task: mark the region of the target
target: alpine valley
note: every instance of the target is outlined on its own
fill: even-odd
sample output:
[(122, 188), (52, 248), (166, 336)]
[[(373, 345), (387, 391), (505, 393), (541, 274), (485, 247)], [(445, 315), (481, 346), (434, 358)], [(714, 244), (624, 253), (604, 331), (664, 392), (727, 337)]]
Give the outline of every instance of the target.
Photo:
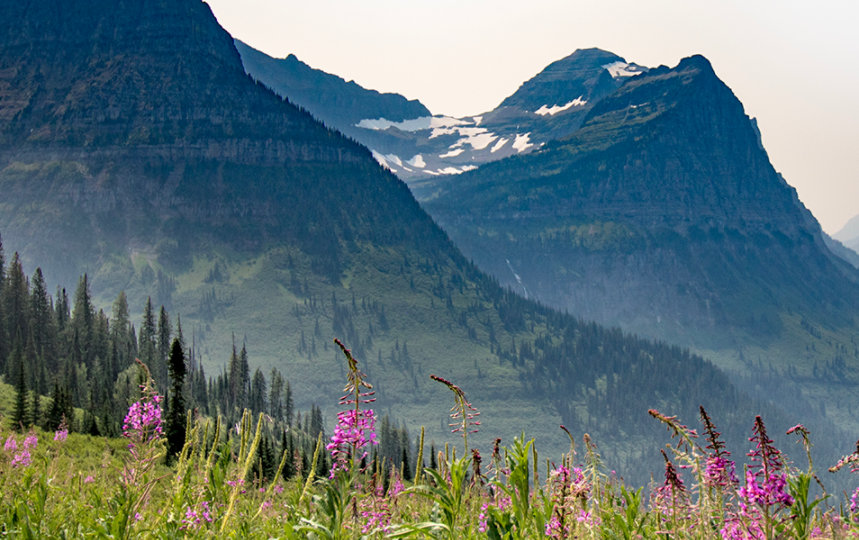
[[(418, 118), (394, 122), (368, 119), (389, 114), (381, 109), (353, 115), (361, 121), (336, 126), (373, 149), (378, 160), (408, 183), (418, 200), (468, 258), (510, 290), (576, 316), (689, 348), (715, 361), (744, 389), (755, 394), (796, 396), (784, 404), (797, 414), (812, 407), (854, 431), (859, 359), (857, 315), (859, 274), (853, 226), (830, 239), (768, 159), (756, 122), (745, 114), (741, 103), (702, 56), (687, 57), (676, 67), (645, 68), (599, 49), (583, 49), (549, 65), (490, 112), (463, 118), (431, 117), (435, 125), (417, 131)], [(245, 68), (256, 78), (281, 93), (300, 83), (277, 81), (246, 59)], [(495, 156), (492, 149), (506, 139), (522, 141), (527, 133), (529, 147)], [(416, 156), (423, 164), (452, 158), (465, 160), (450, 168), (414, 168)], [(381, 132), (416, 146), (396, 148), (377, 136)], [(306, 102), (307, 110), (321, 116), (328, 105)], [(267, 59), (272, 73), (282, 60)]]
[[(703, 403), (737, 449), (745, 449), (754, 414), (763, 414), (776, 433), (799, 421), (815, 427), (822, 461), (838, 454), (845, 438), (827, 418), (854, 429), (856, 344), (852, 343), (857, 272), (825, 249), (819, 227), (770, 165), (741, 106), (700, 56), (648, 72), (602, 50), (582, 51), (561, 62), (481, 119), (436, 121), (419, 103), (362, 90), (289, 59), (282, 62), (298, 76), (316, 78), (318, 105), (338, 103), (336, 88), (350, 88), (340, 102), (359, 111), (314, 111), (300, 90), (284, 99), (245, 72), (252, 52), (234, 41), (200, 0), (44, 0), (0, 3), (0, 229), (5, 253), (18, 252), (28, 273), (40, 266), (48, 281), (69, 287), (86, 272), (97, 305), (108, 307), (122, 290), (138, 314), (148, 296), (178, 316), (210, 374), (222, 369), (236, 340), (245, 344), (253, 365), (281, 370), (290, 381), (298, 407), (320, 406), (333, 419), (347, 370), (333, 336), (350, 345), (378, 395), (377, 409), (441, 442), (448, 439), (448, 390), (428, 378), (437, 373), (462, 387), (483, 416), (475, 442), (488, 452), (495, 436), (510, 441), (524, 431), (548, 452), (559, 452), (570, 444), (558, 424), (597, 440), (609, 465), (639, 483), (658, 470), (664, 429), (646, 415), (650, 407), (693, 421)], [(406, 184), (376, 160), (394, 139), (414, 149), (396, 155), (439, 155), (434, 144), (456, 145), (478, 163), (509, 156), (460, 175), (422, 177), (428, 208), (454, 241), (421, 208)], [(556, 311), (515, 294), (522, 292), (577, 315), (709, 350), (734, 376), (680, 347), (640, 338)], [(808, 407), (805, 394), (786, 401), (760, 392), (804, 378), (820, 403)], [(334, 129), (341, 120), (378, 137), (380, 150), (372, 151)], [(23, 348), (17, 335), (3, 330), (0, 363)], [(75, 385), (101, 365), (96, 357), (82, 356)], [(392, 124), (430, 118), (420, 131)], [(424, 159), (427, 169), (460, 163)], [(760, 380), (740, 376), (760, 365)], [(785, 352), (777, 363), (767, 351)], [(468, 257), (497, 277), (488, 277)]]

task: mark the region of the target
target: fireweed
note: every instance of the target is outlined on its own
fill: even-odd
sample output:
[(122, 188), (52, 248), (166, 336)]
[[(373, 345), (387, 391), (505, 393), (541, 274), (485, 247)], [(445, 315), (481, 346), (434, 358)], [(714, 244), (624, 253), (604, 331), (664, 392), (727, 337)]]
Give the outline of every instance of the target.
[(448, 387), (454, 394), (454, 404), (450, 411), (451, 424), (449, 424), (452, 433), (461, 433), (464, 444), (464, 454), (468, 452), (467, 434), (478, 432), (477, 426), (480, 426), (480, 421), (474, 419), (481, 413), (467, 400), (464, 392), (460, 387), (441, 377), (434, 375), (430, 375), (431, 379), (441, 383)]
[(358, 369), (356, 360), (340, 340), (335, 338), (335, 342), (346, 356), (349, 370), (347, 383), (344, 389), (344, 394), (339, 401), (340, 406), (349, 406), (351, 407), (338, 413), (338, 420), (334, 432), (326, 449), (330, 451), (333, 463), (330, 476), (333, 480), (337, 470), (348, 471), (368, 455), (364, 449), (370, 444), (374, 445), (378, 444), (375, 432), (375, 412), (371, 409), (361, 409), (361, 404), (368, 404), (375, 401), (373, 387), (365, 379), (365, 375)]

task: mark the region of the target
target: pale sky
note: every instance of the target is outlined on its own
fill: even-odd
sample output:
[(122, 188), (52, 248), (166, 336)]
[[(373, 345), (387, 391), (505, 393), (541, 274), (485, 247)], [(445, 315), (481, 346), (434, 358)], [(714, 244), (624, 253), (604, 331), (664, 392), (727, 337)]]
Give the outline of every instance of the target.
[(207, 0), (220, 23), (235, 37), (272, 56), (283, 57), (291, 53), (310, 65), (378, 91), (399, 93), (425, 104), (435, 114), (466, 116), (489, 111), (552, 61), (565, 57), (578, 48), (599, 47), (646, 66), (676, 65), (681, 58), (698, 53), (708, 57), (716, 72), (744, 104), (747, 114), (757, 118), (770, 159), (829, 234), (836, 232), (859, 211), (859, 175), (855, 161), (859, 139), (859, 3), (854, 0), (819, 0), (814, 2), (787, 0), (527, 0)]

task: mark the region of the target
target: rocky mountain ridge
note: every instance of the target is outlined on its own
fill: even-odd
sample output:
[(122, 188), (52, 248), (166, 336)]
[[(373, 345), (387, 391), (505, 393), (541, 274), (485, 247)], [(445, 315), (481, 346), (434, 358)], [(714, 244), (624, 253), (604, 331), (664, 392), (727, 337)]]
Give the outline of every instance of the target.
[[(532, 151), (552, 139), (574, 132), (592, 105), (618, 87), (628, 78), (647, 71), (643, 67), (627, 63), (622, 57), (597, 49), (582, 49), (561, 60), (552, 63), (491, 111), (463, 118), (425, 114), (408, 116), (397, 104), (406, 101), (400, 96), (388, 96), (388, 107), (373, 109), (354, 104), (355, 85), (318, 70), (292, 67), (300, 63), (297, 59), (276, 60), (243, 44), (238, 47), (242, 52), (245, 68), (254, 78), (303, 107), (332, 126), (370, 148), (378, 162), (406, 181), (418, 193), (431, 192), (435, 179), (472, 170), (485, 163)], [(312, 80), (328, 80), (325, 99), (302, 91)], [(360, 89), (363, 96), (373, 96), (373, 91)], [(357, 120), (360, 111), (367, 115)]]

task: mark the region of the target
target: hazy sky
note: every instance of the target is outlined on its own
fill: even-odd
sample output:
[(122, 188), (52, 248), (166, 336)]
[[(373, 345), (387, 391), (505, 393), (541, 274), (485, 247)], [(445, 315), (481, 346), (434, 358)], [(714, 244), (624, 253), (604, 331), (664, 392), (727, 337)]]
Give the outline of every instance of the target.
[(527, 0), (207, 0), (217, 18), (232, 35), (273, 56), (284, 57), (291, 52), (310, 65), (376, 90), (400, 93), (411, 99), (418, 98), (435, 114), (466, 116), (489, 111), (545, 66), (579, 48), (598, 47), (645, 66), (676, 65), (681, 58), (697, 53), (707, 56), (719, 76), (745, 105), (747, 114), (757, 118), (770, 159), (829, 233), (836, 233), (859, 209), (859, 178), (856, 161), (859, 138), (859, 3), (854, 0), (819, 0), (815, 2), (786, 0)]

